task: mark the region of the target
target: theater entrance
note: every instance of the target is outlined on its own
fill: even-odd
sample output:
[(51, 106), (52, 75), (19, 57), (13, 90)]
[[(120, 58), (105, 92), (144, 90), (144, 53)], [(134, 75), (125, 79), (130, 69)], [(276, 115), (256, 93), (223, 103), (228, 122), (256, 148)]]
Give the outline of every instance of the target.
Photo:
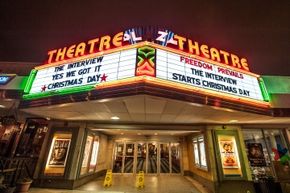
[(114, 147), (113, 166), (113, 173), (138, 173), (139, 171), (143, 171), (147, 174), (167, 174), (174, 173), (176, 174), (181, 173), (181, 165), (180, 167), (181, 159), (181, 152), (179, 143), (167, 142), (116, 142)]

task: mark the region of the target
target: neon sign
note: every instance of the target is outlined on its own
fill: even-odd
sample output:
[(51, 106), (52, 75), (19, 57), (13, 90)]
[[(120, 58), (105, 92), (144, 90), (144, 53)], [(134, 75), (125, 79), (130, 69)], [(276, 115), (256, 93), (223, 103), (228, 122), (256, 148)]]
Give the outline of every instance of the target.
[(51, 50), (48, 53), (48, 57), (47, 64), (51, 64), (70, 59), (92, 54), (97, 53), (116, 48), (122, 47), (122, 46), (135, 44), (144, 41), (149, 41), (163, 46), (168, 47), (213, 61), (245, 71), (250, 71), (247, 59), (236, 55), (232, 53), (206, 45), (182, 36), (175, 34), (169, 30), (163, 29), (148, 32), (148, 31), (137, 28), (132, 28), (123, 32), (119, 32), (112, 36), (108, 35), (92, 39), (88, 41), (57, 49)]
[(15, 75), (0, 75), (0, 85), (5, 85), (15, 77)]

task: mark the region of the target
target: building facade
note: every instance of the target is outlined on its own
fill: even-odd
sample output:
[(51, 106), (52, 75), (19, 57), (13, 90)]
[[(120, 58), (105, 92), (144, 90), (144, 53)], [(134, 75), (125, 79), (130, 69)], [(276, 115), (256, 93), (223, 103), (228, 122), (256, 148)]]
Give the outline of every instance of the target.
[(0, 81), (2, 122), (0, 132), (2, 158), (28, 157), (34, 160), (34, 166), (31, 172), (35, 186), (73, 189), (99, 176), (104, 175), (109, 168), (117, 175), (134, 175), (141, 171), (148, 175), (183, 175), (190, 176), (205, 186), (212, 192), (230, 192), (234, 189), (244, 192), (289, 192), (290, 169), (289, 164), (290, 157), (288, 153), (289, 141), (290, 116), (289, 112), (290, 84), (289, 77), (262, 76), (252, 73), (246, 59), (229, 52), (208, 46), (176, 34), (166, 29), (144, 28), (133, 28), (111, 36), (107, 35), (48, 52), (48, 58), (45, 64), (32, 68), (29, 76), (21, 76), (14, 74), (1, 74)]

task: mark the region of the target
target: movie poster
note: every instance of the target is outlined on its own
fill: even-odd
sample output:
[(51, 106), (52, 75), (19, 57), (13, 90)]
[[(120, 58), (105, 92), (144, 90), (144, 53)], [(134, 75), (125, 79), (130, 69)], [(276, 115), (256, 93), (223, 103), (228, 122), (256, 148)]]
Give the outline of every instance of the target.
[(263, 152), (263, 148), (261, 143), (249, 143), (247, 144), (248, 152), (248, 157), (251, 166), (266, 166), (266, 163), (265, 158)]
[(237, 154), (235, 146), (235, 142), (232, 140), (221, 140), (220, 142), (219, 140), (219, 145), (221, 154), (222, 164), (223, 168), (239, 168), (238, 160), (237, 155)]
[(55, 139), (52, 147), (51, 154), (50, 156), (48, 165), (50, 166), (57, 167), (64, 167), (66, 163), (67, 158), (70, 145), (70, 139)]
[(91, 149), (93, 140), (93, 137), (92, 136), (88, 136), (87, 139), (85, 147), (83, 160), (82, 165), (82, 167), (87, 167), (89, 159), (90, 153), (91, 153)]

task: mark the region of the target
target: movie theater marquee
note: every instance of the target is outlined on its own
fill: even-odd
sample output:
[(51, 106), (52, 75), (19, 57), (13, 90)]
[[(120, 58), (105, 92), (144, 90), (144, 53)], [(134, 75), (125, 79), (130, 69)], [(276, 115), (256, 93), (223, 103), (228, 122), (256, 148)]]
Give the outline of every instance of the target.
[[(116, 34), (113, 36), (104, 36), (62, 48), (49, 51), (47, 63), (37, 67), (33, 70), (26, 85), (24, 98), (42, 97), (52, 95), (56, 95), (60, 91), (75, 88), (79, 88), (90, 85), (95, 86), (102, 83), (118, 82), (120, 80), (129, 79), (139, 75), (150, 76), (156, 79), (188, 86), (202, 90), (211, 92), (222, 93), (229, 95), (261, 101), (265, 100), (260, 86), (259, 76), (249, 72), (249, 67), (246, 58), (241, 57), (223, 50), (208, 46), (178, 35), (168, 30), (160, 30), (151, 33), (155, 41), (148, 42), (143, 36), (143, 32), (134, 28)], [(146, 36), (148, 39), (148, 32)]]

